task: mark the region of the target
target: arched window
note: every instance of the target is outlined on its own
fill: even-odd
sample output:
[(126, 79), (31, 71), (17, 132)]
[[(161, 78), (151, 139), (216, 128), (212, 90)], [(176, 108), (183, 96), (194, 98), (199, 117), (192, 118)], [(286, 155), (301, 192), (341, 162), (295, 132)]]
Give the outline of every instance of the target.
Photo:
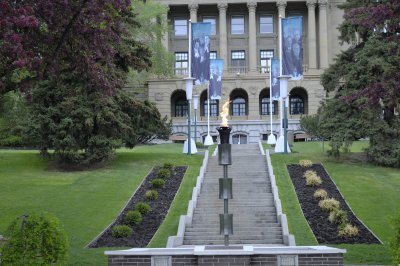
[(247, 144), (247, 136), (243, 134), (236, 134), (232, 136), (232, 143), (235, 144)]
[[(218, 109), (219, 101), (214, 99), (211, 99), (210, 104), (210, 116), (218, 116)], [(203, 110), (202, 114), (203, 116), (207, 116), (208, 112), (208, 101), (206, 100), (204, 100), (203, 105)]]
[[(270, 98), (268, 97), (263, 97), (261, 100), (260, 105), (260, 109), (261, 115), (270, 115)], [(275, 105), (276, 104), (272, 103), (272, 114), (275, 115)]]
[(232, 115), (235, 116), (245, 116), (246, 114), (246, 101), (244, 98), (240, 97), (236, 97), (232, 102)]
[(178, 98), (175, 103), (175, 117), (183, 117), (187, 116), (188, 107), (186, 98)]
[(297, 96), (294, 96), (290, 97), (290, 114), (294, 115), (299, 114), (304, 114), (304, 101), (302, 97), (295, 95)]

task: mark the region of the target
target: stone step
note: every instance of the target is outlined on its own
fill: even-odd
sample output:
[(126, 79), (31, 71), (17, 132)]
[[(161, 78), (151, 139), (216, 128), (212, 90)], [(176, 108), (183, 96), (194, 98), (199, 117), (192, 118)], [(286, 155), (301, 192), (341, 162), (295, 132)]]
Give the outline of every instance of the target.
[[(230, 240), (229, 243), (231, 245), (243, 245), (247, 244), (260, 245), (264, 244), (269, 245), (267, 244), (279, 245), (283, 245), (283, 239), (266, 239), (264, 240)], [(201, 240), (192, 240), (184, 239), (183, 244), (186, 245), (224, 245), (224, 241), (223, 239), (219, 240), (209, 240), (205, 239)]]
[[(238, 234), (242, 232), (268, 232), (281, 233), (283, 228), (279, 227), (236, 227), (238, 228), (234, 228), (234, 233)], [(195, 228), (191, 227), (187, 227), (186, 229), (186, 233), (191, 233), (206, 234), (210, 233), (219, 234), (219, 225), (218, 227), (212, 228), (209, 227), (205, 228), (197, 227)]]

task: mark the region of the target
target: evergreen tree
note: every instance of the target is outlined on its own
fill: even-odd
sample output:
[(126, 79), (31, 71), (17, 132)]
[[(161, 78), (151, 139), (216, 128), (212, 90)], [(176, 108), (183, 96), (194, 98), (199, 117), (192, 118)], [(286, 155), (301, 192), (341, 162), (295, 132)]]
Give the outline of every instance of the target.
[[(394, 167), (400, 167), (400, 115), (400, 24), (400, 2), (396, 0), (371, 1), (349, 0), (342, 7), (344, 11), (344, 21), (339, 27), (341, 41), (352, 44), (351, 48), (337, 56), (335, 62), (325, 72), (322, 76), (322, 83), (325, 89), (336, 94), (335, 98), (322, 109), (327, 119), (324, 127), (328, 128), (331, 124), (332, 135), (337, 136), (337, 141), (341, 142), (352, 141), (363, 135), (369, 137), (370, 143), (367, 153), (369, 158), (377, 164)], [(347, 118), (342, 114), (346, 113)]]
[[(26, 94), (32, 109), (32, 123), (29, 129), (30, 139), (34, 140), (43, 153), (47, 155), (50, 148), (55, 150), (55, 157), (64, 163), (81, 164), (89, 164), (106, 160), (112, 157), (115, 149), (125, 142), (130, 146), (158, 135), (164, 137), (169, 130), (169, 125), (166, 120), (162, 120), (156, 108), (150, 108), (148, 104), (138, 103), (127, 95), (120, 92), (126, 82), (129, 71), (133, 70), (140, 71), (150, 69), (152, 52), (135, 33), (135, 29), (143, 27), (137, 19), (135, 7), (130, 0), (107, 0), (103, 1), (85, 0), (72, 1), (56, 0), (38, 0), (12, 1), (0, 0), (0, 82), (0, 93), (19, 89)], [(120, 106), (122, 100), (136, 103), (137, 110), (125, 113), (126, 106)], [(159, 125), (146, 130), (137, 126), (143, 124), (143, 120), (150, 117), (158, 121), (145, 121), (149, 124)]]

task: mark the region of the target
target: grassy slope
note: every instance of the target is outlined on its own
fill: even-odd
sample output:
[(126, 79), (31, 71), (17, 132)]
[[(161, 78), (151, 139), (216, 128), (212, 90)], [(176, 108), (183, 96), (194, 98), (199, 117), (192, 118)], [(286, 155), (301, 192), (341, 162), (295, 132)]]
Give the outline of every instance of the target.
[[(293, 153), (287, 156), (283, 155), (272, 155), (272, 160), (276, 177), (284, 210), (288, 217), (290, 233), (295, 234), (297, 245), (315, 245), (316, 242), (305, 220), (302, 216), (293, 187), (288, 176), (285, 165), (289, 163), (297, 163), (301, 159), (310, 159), (314, 162), (322, 162), (327, 170), (338, 186), (341, 192), (355, 213), (384, 243), (384, 245), (338, 245), (335, 247), (346, 248), (347, 252), (345, 259), (346, 263), (390, 264), (390, 255), (387, 244), (392, 234), (390, 223), (390, 217), (400, 210), (400, 171), (395, 169), (380, 167), (352, 160), (346, 160), (346, 154), (339, 161), (328, 158), (322, 153), (322, 142), (309, 142), (307, 143), (295, 143)], [(368, 144), (365, 142), (356, 142), (352, 147), (352, 152), (358, 152)]]
[[(176, 199), (180, 201), (175, 203), (173, 217), (186, 212), (186, 207), (203, 157), (198, 155), (189, 157), (181, 153), (182, 145), (158, 145), (156, 146), (141, 146), (131, 150), (119, 150), (117, 159), (101, 169), (77, 172), (69, 172), (47, 171), (45, 162), (40, 160), (35, 151), (0, 151), (0, 211), (1, 215), (0, 224), (0, 234), (3, 234), (11, 220), (28, 211), (47, 211), (55, 214), (63, 223), (68, 235), (70, 244), (68, 265), (106, 265), (106, 259), (103, 253), (105, 249), (84, 249), (85, 245), (101, 232), (117, 215), (126, 202), (153, 166), (168, 161), (172, 161), (179, 165), (189, 165), (183, 184)], [(165, 225), (168, 229), (168, 233), (175, 234), (177, 226), (177, 219), (168, 215)], [(161, 246), (166, 244), (165, 234), (157, 236), (157, 243)]]

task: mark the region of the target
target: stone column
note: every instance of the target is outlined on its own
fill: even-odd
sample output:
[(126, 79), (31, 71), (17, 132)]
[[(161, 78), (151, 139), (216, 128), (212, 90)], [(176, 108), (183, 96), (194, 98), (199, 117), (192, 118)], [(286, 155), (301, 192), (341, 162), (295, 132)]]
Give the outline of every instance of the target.
[(317, 68), (317, 59), (316, 54), (317, 50), (316, 37), (316, 29), (315, 8), (316, 0), (307, 0), (308, 14), (308, 68), (313, 69)]
[(168, 15), (169, 8), (166, 10), (168, 10), (166, 14), (162, 15), (161, 20), (161, 24), (162, 22), (163, 27), (166, 27), (166, 29), (162, 37), (162, 43), (164, 47), (168, 52), (169, 48), (169, 32), (168, 17), (167, 13)]
[(224, 72), (228, 70), (229, 64), (228, 58), (227, 43), (227, 29), (226, 22), (227, 20), (226, 15), (227, 7), (228, 7), (227, 3), (220, 3), (218, 4), (219, 14), (219, 57), (224, 60)]
[(285, 11), (287, 3), (287, 1), (285, 0), (277, 0), (277, 3), (276, 4), (278, 8), (278, 15), (283, 18), (285, 18)]
[(249, 12), (249, 28), (248, 32), (249, 36), (249, 71), (253, 73), (257, 71), (257, 53), (256, 32), (256, 9), (257, 3), (252, 1), (247, 3), (247, 5)]
[(319, 52), (320, 52), (319, 56), (320, 60), (320, 68), (324, 69), (328, 67), (328, 41), (327, 16), (327, 12), (328, 0), (318, 0), (319, 10)]
[(192, 23), (196, 23), (197, 21), (197, 16), (198, 4), (194, 3), (192, 3), (188, 5), (190, 13), (190, 19)]

